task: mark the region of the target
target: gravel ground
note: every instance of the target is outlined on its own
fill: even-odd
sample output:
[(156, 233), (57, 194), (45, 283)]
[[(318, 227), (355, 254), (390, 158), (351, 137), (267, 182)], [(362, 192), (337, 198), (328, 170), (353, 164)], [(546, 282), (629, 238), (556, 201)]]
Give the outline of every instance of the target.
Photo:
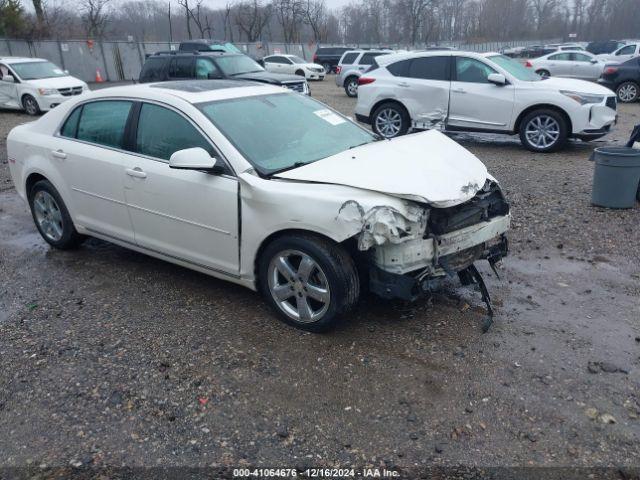
[[(432, 466), (462, 466), (456, 472), (479, 467), (612, 467), (595, 478), (632, 478), (640, 465), (640, 234), (640, 208), (616, 212), (589, 205), (593, 164), (587, 160), (594, 144), (576, 142), (560, 153), (540, 156), (523, 150), (515, 138), (461, 134), (454, 137), (485, 162), (504, 187), (513, 206), (512, 255), (503, 262), (499, 279), (484, 269), (498, 312), (490, 333), (480, 334), (482, 310), (478, 294), (452, 284), (430, 300), (408, 305), (365, 298), (355, 313), (335, 332), (325, 335), (305, 334), (280, 324), (254, 292), (93, 239), (76, 252), (53, 251), (39, 238), (24, 204), (17, 197), (8, 176), (4, 141), (9, 130), (29, 117), (5, 110), (0, 116), (0, 467), (45, 467), (192, 466), (385, 466), (404, 469), (409, 477)], [(350, 115), (355, 104), (329, 79), (312, 85), (313, 96)], [(621, 105), (619, 124), (606, 143), (623, 143), (640, 115), (640, 104)], [(537, 470), (533, 478), (554, 473), (569, 479), (569, 470)], [(483, 477), (482, 470), (464, 478)]]

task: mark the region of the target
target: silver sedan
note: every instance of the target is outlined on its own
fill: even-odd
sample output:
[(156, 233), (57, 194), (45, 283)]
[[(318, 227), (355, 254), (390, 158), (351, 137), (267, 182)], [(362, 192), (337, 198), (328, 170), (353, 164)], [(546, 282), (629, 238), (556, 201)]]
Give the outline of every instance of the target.
[(557, 51), (526, 62), (526, 66), (534, 69), (536, 73), (543, 77), (553, 76), (575, 78), (594, 81), (598, 79), (602, 73), (606, 62), (598, 59), (593, 55), (587, 52), (577, 51)]

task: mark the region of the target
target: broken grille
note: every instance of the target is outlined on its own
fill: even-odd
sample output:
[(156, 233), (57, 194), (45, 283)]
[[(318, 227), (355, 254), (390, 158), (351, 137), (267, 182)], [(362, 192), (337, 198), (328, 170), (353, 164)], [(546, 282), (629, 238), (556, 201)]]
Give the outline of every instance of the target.
[(435, 208), (431, 209), (426, 231), (424, 236), (435, 235), (440, 235), (465, 228), (496, 217), (505, 215), (509, 213), (509, 205), (497, 184), (488, 180), (484, 187), (471, 199), (463, 204), (447, 208)]

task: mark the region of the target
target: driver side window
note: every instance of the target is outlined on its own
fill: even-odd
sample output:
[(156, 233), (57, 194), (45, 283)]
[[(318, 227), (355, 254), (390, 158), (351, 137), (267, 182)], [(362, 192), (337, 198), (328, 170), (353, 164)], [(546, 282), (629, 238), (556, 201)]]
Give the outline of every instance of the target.
[(196, 73), (196, 79), (211, 79), (222, 78), (221, 74), (219, 70), (216, 66), (210, 59), (204, 58), (197, 58), (195, 67)]
[(496, 71), (487, 65), (480, 61), (472, 58), (464, 57), (456, 57), (456, 78), (458, 82), (481, 83), (489, 83), (487, 79), (490, 74), (497, 73)]

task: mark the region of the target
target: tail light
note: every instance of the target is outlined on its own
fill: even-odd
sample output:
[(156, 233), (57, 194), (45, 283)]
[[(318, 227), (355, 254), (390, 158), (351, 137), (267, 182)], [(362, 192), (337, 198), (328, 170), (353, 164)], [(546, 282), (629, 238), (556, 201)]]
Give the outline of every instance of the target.
[(313, 57), (313, 61), (314, 63), (317, 62), (317, 58), (318, 58), (317, 54), (314, 54)]
[(337, 74), (341, 74), (340, 73), (342, 69), (342, 67), (341, 66), (337, 66), (335, 69), (335, 73)]
[(375, 82), (375, 78), (367, 77), (360, 77), (358, 80), (358, 86), (370, 84), (374, 82)]
[(525, 67), (532, 68), (533, 66), (530, 61), (526, 61), (525, 66)]
[(618, 70), (618, 68), (616, 67), (606, 67), (604, 70), (603, 74), (612, 74), (617, 72)]

